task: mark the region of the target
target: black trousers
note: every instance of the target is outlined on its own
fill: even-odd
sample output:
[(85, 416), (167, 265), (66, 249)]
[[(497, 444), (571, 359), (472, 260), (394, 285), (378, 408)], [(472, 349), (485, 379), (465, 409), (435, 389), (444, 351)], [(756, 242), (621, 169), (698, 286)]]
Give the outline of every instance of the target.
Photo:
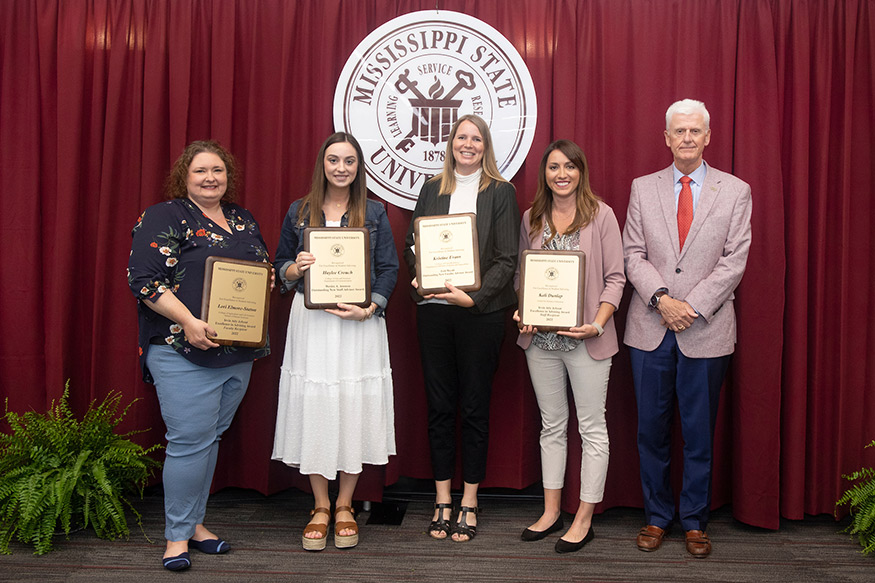
[(479, 483), (484, 479), (487, 457), (491, 390), (505, 328), (505, 310), (482, 314), (474, 313), (469, 309), (451, 305), (423, 304), (417, 307), (417, 324), (428, 409), (428, 430), (434, 479), (440, 481), (451, 479), (454, 475), (456, 440), (455, 425), (457, 408), (460, 412), (462, 427), (462, 456), (463, 480), (468, 483)]

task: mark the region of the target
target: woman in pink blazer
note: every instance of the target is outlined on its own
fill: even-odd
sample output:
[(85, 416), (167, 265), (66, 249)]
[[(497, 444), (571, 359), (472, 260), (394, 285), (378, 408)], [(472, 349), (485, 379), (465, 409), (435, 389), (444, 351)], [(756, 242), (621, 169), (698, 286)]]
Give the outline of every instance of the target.
[(594, 537), (591, 522), (595, 505), (602, 500), (609, 458), (609, 443), (605, 417), (606, 393), (612, 357), (619, 350), (613, 315), (620, 303), (625, 283), (621, 234), (614, 212), (595, 195), (590, 188), (588, 166), (583, 152), (574, 142), (559, 140), (549, 145), (541, 160), (537, 192), (532, 207), (523, 215), (519, 249), (521, 255), (525, 249), (577, 250), (585, 252), (584, 325), (566, 332), (544, 333), (530, 326), (521, 327), (518, 343), (524, 350), (542, 418), (540, 439), (545, 506), (543, 515), (520, 535), (523, 541), (536, 541), (564, 528), (560, 507), (567, 453), (567, 428), (569, 415), (566, 374), (571, 382), (582, 446), (580, 503), (572, 525), (556, 543), (555, 550), (560, 553), (578, 551)]

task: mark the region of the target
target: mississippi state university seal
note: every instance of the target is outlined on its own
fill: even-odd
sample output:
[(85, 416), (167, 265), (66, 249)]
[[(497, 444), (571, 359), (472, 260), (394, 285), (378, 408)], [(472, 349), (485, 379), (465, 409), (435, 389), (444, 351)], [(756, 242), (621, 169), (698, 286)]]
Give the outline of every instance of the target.
[(450, 130), (459, 116), (471, 113), (481, 116), (490, 127), (497, 163), (503, 177), (510, 179), (521, 167), (533, 141), (537, 118), (537, 103), (533, 84), (526, 65), (511, 43), (497, 31), (482, 21), (460, 13), (444, 11), (421, 11), (404, 15), (385, 23), (366, 37), (351, 54), (342, 72), (335, 92), (334, 107), (335, 129), (353, 134), (362, 146), (371, 190), (386, 201), (406, 209), (413, 209), (423, 184), (442, 169)]

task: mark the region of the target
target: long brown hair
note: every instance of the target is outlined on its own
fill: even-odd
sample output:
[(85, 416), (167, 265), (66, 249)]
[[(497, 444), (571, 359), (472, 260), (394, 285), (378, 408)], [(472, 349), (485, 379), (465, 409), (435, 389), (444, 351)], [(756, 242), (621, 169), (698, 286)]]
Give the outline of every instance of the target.
[(576, 211), (574, 219), (566, 230), (564, 234), (572, 233), (588, 225), (596, 215), (599, 209), (598, 204), (601, 199), (595, 195), (590, 186), (588, 166), (584, 153), (578, 145), (568, 140), (557, 140), (550, 144), (545, 151), (541, 160), (538, 177), (538, 186), (529, 217), (530, 232), (533, 241), (543, 231), (543, 221), (545, 217), (551, 232), (551, 239), (558, 234), (552, 219), (553, 194), (547, 185), (546, 176), (547, 159), (554, 150), (558, 150), (568, 158), (579, 171), (580, 177), (576, 194)]
[(460, 124), (465, 121), (473, 123), (479, 131), (483, 140), (484, 151), (481, 164), (482, 170), (478, 191), (482, 191), (494, 181), (501, 182), (508, 182), (501, 175), (497, 165), (490, 131), (488, 126), (482, 118), (473, 114), (467, 114), (460, 117), (451, 128), (450, 134), (447, 144), (443, 168), (441, 173), (430, 179), (433, 181), (440, 180), (439, 195), (452, 194), (455, 189), (456, 181), (454, 172), (456, 164), (453, 154), (453, 143)]
[(303, 198), (298, 210), (297, 222), (302, 221), (305, 215), (309, 215), (309, 225), (313, 227), (323, 227), (323, 214), (322, 210), (328, 183), (324, 168), (324, 161), (327, 148), (334, 144), (344, 142), (351, 144), (355, 150), (358, 161), (357, 173), (350, 186), (350, 193), (348, 209), (349, 227), (361, 227), (365, 225), (367, 191), (365, 164), (362, 150), (357, 140), (350, 134), (343, 132), (336, 132), (328, 137), (322, 145), (317, 156), (310, 190), (307, 195)]
[(194, 157), (201, 153), (211, 153), (217, 155), (225, 165), (227, 177), (227, 187), (221, 202), (229, 203), (235, 201), (239, 186), (240, 178), (240, 172), (236, 161), (232, 154), (217, 142), (212, 140), (196, 141), (189, 144), (173, 165), (164, 186), (165, 195), (167, 199), (188, 198), (188, 192), (186, 184), (189, 169)]

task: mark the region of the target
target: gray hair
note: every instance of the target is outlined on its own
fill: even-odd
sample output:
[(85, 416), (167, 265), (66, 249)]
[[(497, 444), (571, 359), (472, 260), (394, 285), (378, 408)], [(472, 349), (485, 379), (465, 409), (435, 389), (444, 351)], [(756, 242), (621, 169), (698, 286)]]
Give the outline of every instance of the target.
[(710, 115), (703, 102), (691, 99), (683, 99), (672, 104), (666, 112), (666, 129), (668, 131), (672, 117), (676, 114), (689, 115), (700, 114), (703, 116), (706, 129), (710, 129)]

